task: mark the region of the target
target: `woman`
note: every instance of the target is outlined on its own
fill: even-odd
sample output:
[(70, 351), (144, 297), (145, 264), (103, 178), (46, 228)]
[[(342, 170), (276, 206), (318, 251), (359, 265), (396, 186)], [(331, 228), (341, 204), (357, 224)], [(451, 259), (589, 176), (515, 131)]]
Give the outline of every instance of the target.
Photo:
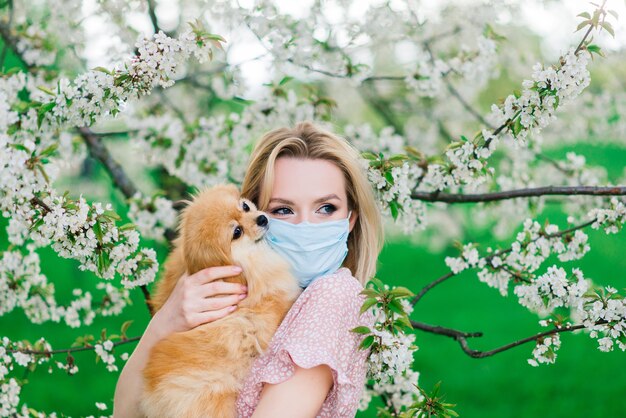
[[(292, 128), (279, 128), (266, 133), (255, 146), (242, 186), (242, 195), (250, 199), (270, 217), (269, 235), (276, 235), (267, 241), (289, 260), (304, 290), (285, 317), (265, 353), (256, 359), (237, 399), (237, 413), (243, 417), (354, 417), (365, 382), (367, 351), (358, 349), (359, 336), (349, 330), (359, 325), (372, 325), (373, 318), (368, 312), (360, 316), (358, 312), (364, 298), (359, 293), (376, 269), (376, 262), (383, 243), (382, 219), (364, 168), (359, 166), (359, 152), (342, 138), (305, 120)], [(219, 279), (239, 273), (234, 266), (219, 266), (205, 269), (190, 276), (183, 275), (166, 303), (154, 316), (121, 373), (115, 392), (114, 418), (138, 417), (137, 400), (142, 388), (141, 373), (150, 349), (157, 341), (173, 332), (181, 332), (223, 317), (236, 308), (236, 304), (245, 297), (245, 288), (235, 283), (226, 283)], [(291, 238), (303, 253), (292, 246), (279, 244)], [(322, 255), (312, 249), (327, 241)]]

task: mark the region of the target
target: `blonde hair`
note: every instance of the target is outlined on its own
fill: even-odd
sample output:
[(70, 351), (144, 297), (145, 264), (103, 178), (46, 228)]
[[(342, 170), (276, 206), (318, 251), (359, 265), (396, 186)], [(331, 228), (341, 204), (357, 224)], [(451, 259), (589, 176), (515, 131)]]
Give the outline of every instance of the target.
[(383, 223), (373, 190), (365, 170), (359, 165), (360, 152), (345, 139), (316, 125), (309, 121), (301, 121), (292, 128), (283, 127), (269, 131), (255, 144), (242, 185), (241, 194), (255, 203), (259, 210), (267, 210), (271, 196), (274, 179), (274, 165), (277, 158), (286, 155), (299, 158), (328, 160), (340, 168), (345, 177), (346, 191), (348, 202), (348, 208), (358, 213), (357, 220), (348, 238), (348, 254), (342, 265), (350, 269), (352, 273), (364, 286), (371, 277), (375, 275), (378, 256), (384, 243)]

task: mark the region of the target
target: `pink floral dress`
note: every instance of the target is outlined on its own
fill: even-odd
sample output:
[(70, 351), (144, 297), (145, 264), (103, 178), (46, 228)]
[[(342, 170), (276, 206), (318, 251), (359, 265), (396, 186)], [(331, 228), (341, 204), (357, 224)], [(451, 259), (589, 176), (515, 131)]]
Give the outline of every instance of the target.
[(318, 413), (317, 418), (353, 418), (356, 414), (359, 402), (366, 384), (367, 358), (370, 350), (360, 350), (359, 345), (364, 336), (349, 331), (359, 325), (373, 326), (374, 317), (369, 310), (361, 315), (359, 311), (365, 299), (364, 295), (358, 294), (363, 290), (363, 286), (351, 273), (350, 269), (342, 267), (334, 273), (318, 278), (305, 289), (289, 310), (272, 339), (266, 351), (254, 361), (250, 373), (244, 382), (236, 404), (238, 418), (247, 418), (252, 415), (259, 401), (262, 388), (264, 383), (278, 384), (290, 378), (295, 370), (294, 363), (303, 368), (310, 368), (324, 363), (331, 367), (334, 383)]

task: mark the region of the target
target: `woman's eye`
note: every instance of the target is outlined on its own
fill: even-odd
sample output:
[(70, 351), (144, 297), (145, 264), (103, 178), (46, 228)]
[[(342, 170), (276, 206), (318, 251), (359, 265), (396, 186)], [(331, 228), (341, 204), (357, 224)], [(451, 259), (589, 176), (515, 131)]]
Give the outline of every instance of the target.
[(250, 207), (248, 206), (246, 202), (243, 202), (242, 209), (243, 207), (244, 212), (248, 212), (250, 211)]
[(331, 204), (327, 204), (321, 207), (324, 208), (329, 208), (329, 211), (323, 213), (329, 214), (333, 213), (336, 209), (337, 208), (333, 205)]
[(275, 214), (281, 215), (285, 215), (288, 213), (280, 212), (278, 211), (285, 210), (290, 211), (290, 209), (285, 207), (281, 207), (276, 209), (275, 209), (270, 213)]
[(243, 229), (239, 226), (238, 226), (234, 229), (233, 234), (233, 239), (237, 239), (241, 237), (243, 233)]

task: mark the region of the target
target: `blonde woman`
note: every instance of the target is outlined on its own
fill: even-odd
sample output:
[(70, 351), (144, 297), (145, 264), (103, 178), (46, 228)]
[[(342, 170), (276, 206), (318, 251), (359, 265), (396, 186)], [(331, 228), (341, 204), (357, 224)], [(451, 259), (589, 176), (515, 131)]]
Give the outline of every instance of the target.
[[(284, 417), (354, 417), (365, 383), (368, 350), (358, 350), (361, 337), (349, 330), (360, 325), (372, 326), (371, 313), (358, 314), (365, 297), (359, 294), (368, 280), (375, 274), (377, 258), (384, 242), (381, 216), (365, 171), (359, 164), (359, 152), (343, 138), (304, 120), (292, 128), (279, 128), (266, 133), (255, 146), (242, 186), (242, 195), (253, 201), (269, 218), (268, 243), (290, 262), (303, 291), (283, 320), (265, 353), (256, 359), (237, 399), (237, 413), (239, 417), (269, 418)], [(139, 417), (137, 401), (142, 388), (141, 373), (150, 349), (157, 341), (173, 332), (181, 332), (221, 318), (234, 310), (247, 291), (238, 284), (225, 282), (219, 279), (237, 274), (236, 266), (219, 266), (205, 269), (190, 276), (183, 276), (165, 304), (154, 316), (121, 373), (115, 392), (114, 417)]]

